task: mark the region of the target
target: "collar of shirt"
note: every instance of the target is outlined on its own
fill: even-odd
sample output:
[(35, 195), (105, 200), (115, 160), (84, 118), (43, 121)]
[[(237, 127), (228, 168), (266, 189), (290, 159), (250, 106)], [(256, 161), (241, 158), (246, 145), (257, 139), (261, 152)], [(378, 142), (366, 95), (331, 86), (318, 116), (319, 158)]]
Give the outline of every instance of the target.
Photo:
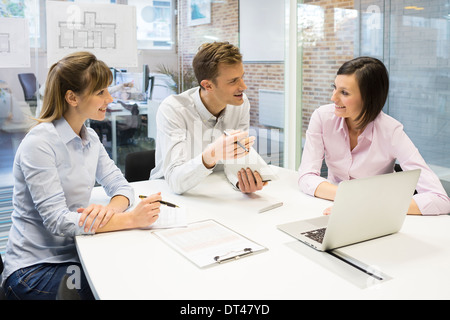
[[(373, 137), (373, 133), (374, 123), (375, 120), (369, 123), (361, 134), (359, 135), (358, 140), (363, 139), (365, 139), (369, 141), (372, 141)], [(338, 132), (342, 132), (346, 138), (347, 136), (348, 138), (348, 127), (346, 123), (345, 118), (339, 117), (335, 115), (333, 116), (337, 118), (338, 126)]]
[(64, 144), (68, 143), (74, 139), (79, 139), (79, 142), (81, 139), (81, 143), (83, 147), (88, 147), (90, 143), (89, 136), (88, 131), (87, 133), (87, 128), (83, 125), (80, 132), (81, 137), (77, 135), (64, 117), (62, 117), (59, 119), (54, 121), (54, 125)]
[(192, 98), (194, 102), (195, 107), (201, 118), (203, 122), (207, 122), (210, 121), (214, 123), (216, 123), (219, 119), (223, 118), (226, 110), (226, 108), (222, 111), (218, 117), (215, 116), (209, 112), (209, 111), (203, 103), (200, 96), (200, 87), (198, 87), (191, 95)]

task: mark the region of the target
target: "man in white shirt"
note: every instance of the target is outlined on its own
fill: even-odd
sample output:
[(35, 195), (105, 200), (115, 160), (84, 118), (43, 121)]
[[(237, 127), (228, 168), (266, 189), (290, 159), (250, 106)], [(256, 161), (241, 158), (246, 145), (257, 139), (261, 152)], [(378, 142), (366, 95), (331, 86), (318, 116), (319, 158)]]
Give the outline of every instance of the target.
[[(243, 91), (247, 88), (243, 80), (244, 72), (242, 58), (238, 48), (226, 42), (215, 42), (202, 45), (194, 58), (193, 63), (194, 72), (200, 86), (186, 91), (178, 95), (172, 95), (165, 99), (159, 107), (156, 118), (157, 127), (156, 150), (156, 166), (151, 172), (150, 179), (165, 178), (172, 190), (180, 195), (198, 184), (214, 170), (222, 169), (220, 162), (245, 156), (248, 152), (238, 145), (237, 140), (248, 150), (253, 144), (256, 137), (248, 137), (250, 104)], [(250, 193), (262, 189), (264, 185), (260, 174), (244, 167), (238, 172), (228, 172), (225, 164), (225, 174), (234, 187), (245, 193)], [(230, 135), (225, 135), (223, 131), (227, 131)]]

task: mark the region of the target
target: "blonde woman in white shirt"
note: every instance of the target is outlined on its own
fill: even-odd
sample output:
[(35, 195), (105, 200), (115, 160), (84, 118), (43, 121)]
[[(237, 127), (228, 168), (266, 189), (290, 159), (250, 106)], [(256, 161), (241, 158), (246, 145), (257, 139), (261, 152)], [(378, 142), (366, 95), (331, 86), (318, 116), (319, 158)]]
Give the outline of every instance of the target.
[[(78, 52), (67, 56), (52, 66), (49, 71), (41, 114), (36, 125), (23, 140), (16, 153), (13, 170), (15, 180), (13, 202), (12, 224), (5, 255), (5, 267), (2, 276), (7, 299), (55, 299), (62, 277), (77, 270), (80, 282), (75, 284), (81, 299), (92, 299), (93, 296), (81, 267), (75, 246), (75, 236), (86, 233), (95, 233), (149, 226), (158, 219), (160, 194), (151, 195), (137, 204), (133, 210), (125, 212), (133, 203), (134, 192), (120, 171), (109, 157), (95, 132), (84, 125), (86, 119), (104, 120), (107, 104), (113, 101), (107, 89), (113, 75), (104, 63), (88, 52)], [(92, 189), (97, 181), (111, 198), (109, 205), (89, 204)]]

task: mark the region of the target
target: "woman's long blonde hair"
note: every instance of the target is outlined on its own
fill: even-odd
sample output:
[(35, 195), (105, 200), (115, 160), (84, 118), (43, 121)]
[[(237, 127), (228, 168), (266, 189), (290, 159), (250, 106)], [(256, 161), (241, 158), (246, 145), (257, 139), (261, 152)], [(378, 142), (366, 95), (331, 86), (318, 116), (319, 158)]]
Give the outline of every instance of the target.
[(38, 123), (46, 122), (50, 122), (61, 118), (67, 110), (69, 106), (65, 99), (66, 93), (69, 89), (78, 95), (89, 95), (96, 91), (107, 87), (112, 83), (113, 77), (112, 73), (109, 68), (104, 62), (99, 60), (91, 52), (76, 52), (66, 56), (56, 63), (51, 66), (47, 77), (41, 113), (37, 119)]

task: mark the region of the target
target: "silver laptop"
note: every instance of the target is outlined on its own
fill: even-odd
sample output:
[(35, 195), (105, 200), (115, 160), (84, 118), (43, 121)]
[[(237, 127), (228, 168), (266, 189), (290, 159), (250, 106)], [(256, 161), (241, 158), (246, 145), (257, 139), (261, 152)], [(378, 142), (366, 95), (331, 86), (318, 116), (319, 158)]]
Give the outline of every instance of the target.
[(330, 215), (311, 219), (293, 222), (277, 226), (281, 230), (314, 248), (321, 251), (325, 251), (398, 232), (402, 226), (420, 175), (420, 169), (398, 172), (353, 180), (343, 181), (339, 185)]

